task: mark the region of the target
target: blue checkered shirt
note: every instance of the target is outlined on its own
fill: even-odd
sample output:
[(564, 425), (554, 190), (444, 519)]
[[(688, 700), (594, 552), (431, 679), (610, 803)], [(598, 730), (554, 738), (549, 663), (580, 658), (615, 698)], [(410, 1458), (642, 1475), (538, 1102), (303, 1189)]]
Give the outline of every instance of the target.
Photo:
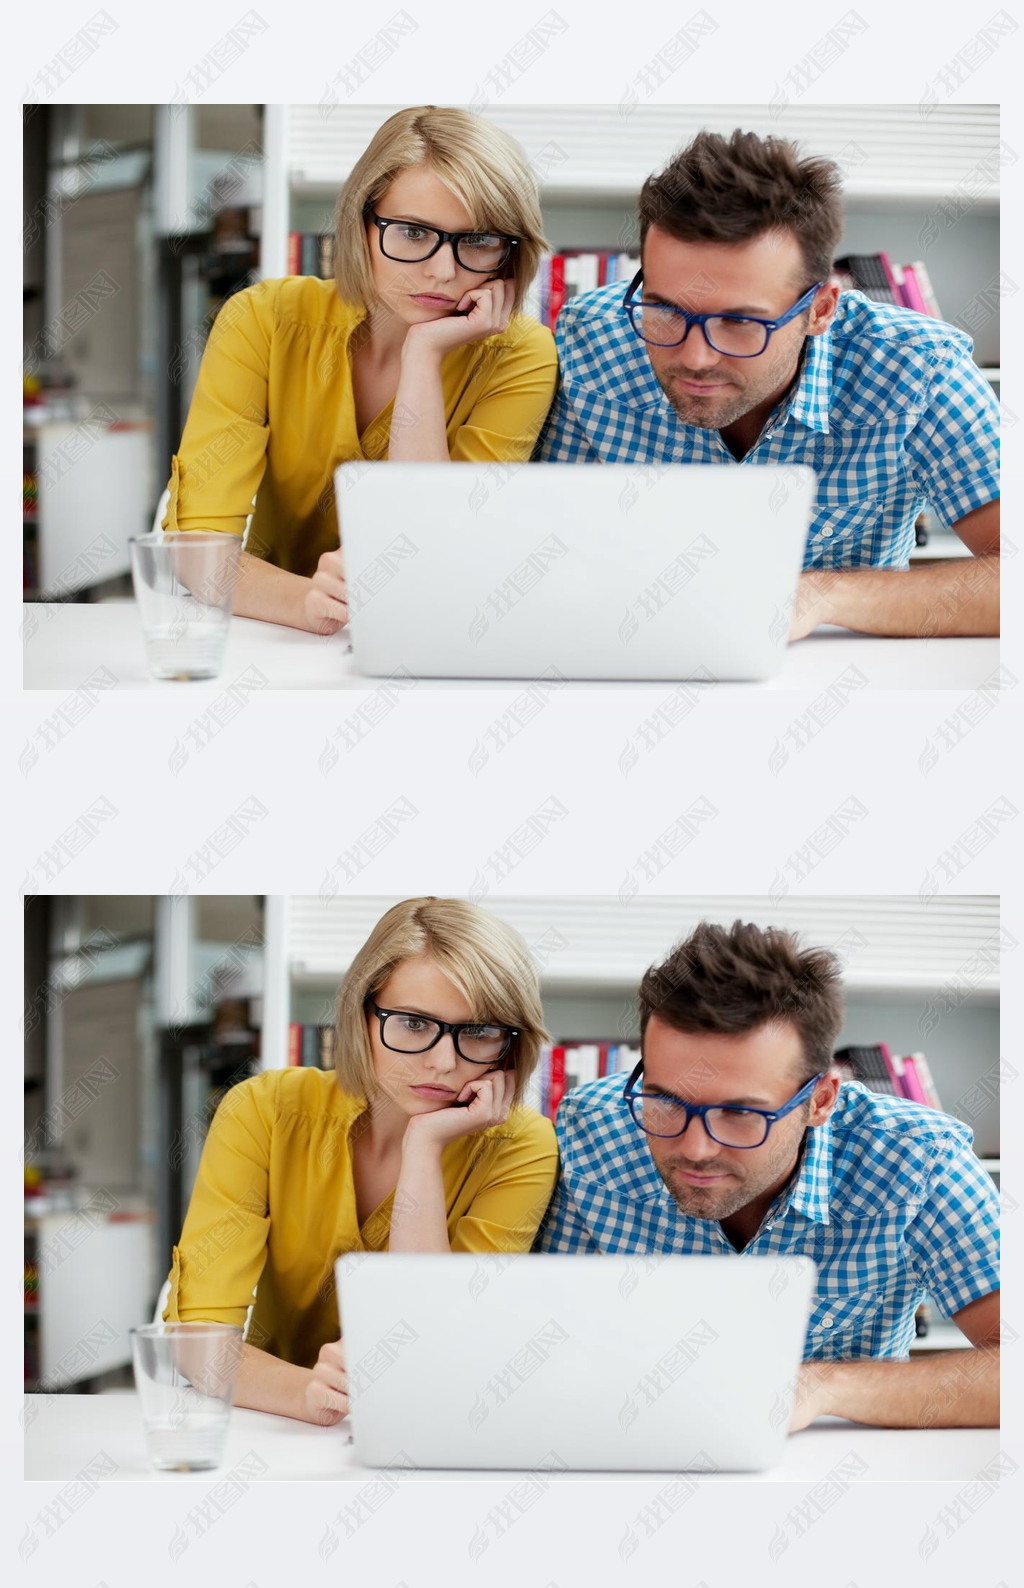
[[(791, 393), (775, 411), (742, 464), (803, 464), (815, 470), (818, 484), (804, 567), (905, 567), (915, 543), (914, 521), (926, 503), (947, 526), (998, 496), (998, 403), (971, 358), (972, 339), (945, 322), (850, 292), (841, 294), (836, 316), (826, 333), (806, 338), (801, 373)], [(556, 335), (562, 381), (534, 456), (543, 461), (596, 461), (652, 465), (674, 462), (737, 465), (719, 432), (682, 424), (656, 380), (644, 344), (634, 333), (622, 304), (626, 288), (619, 282), (570, 300), (558, 317)]]
[(626, 1077), (617, 1075), (572, 1089), (561, 1103), (556, 1126), (562, 1166), (558, 1185), (535, 1245), (540, 1251), (627, 1254), (718, 1254), (738, 1260), (749, 1254), (807, 1256), (817, 1264), (818, 1274), (805, 1347), (805, 1359), (876, 1357), (905, 1359), (915, 1334), (914, 1312), (926, 1294), (949, 1316), (998, 1288), (998, 1200), (991, 1180), (971, 1150), (972, 1132), (958, 1120), (911, 1102), (874, 1093), (858, 1083), (844, 1083), (829, 1121), (809, 1130), (798, 1173), (768, 1211), (756, 1236), (737, 1254), (717, 1222), (685, 1216), (667, 1190), (622, 1096)]

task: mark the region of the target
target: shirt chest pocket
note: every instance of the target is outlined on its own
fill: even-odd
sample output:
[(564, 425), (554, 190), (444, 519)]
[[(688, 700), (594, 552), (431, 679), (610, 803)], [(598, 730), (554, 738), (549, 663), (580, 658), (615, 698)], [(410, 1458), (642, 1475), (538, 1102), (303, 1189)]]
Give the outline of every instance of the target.
[(833, 490), (823, 489), (820, 484), (805, 552), (804, 567), (853, 567), (872, 564), (873, 548), (881, 517), (881, 504), (876, 500), (845, 500)]
[(881, 1297), (876, 1292), (866, 1292), (850, 1297), (833, 1297), (819, 1293), (815, 1299), (808, 1326), (805, 1356), (815, 1359), (835, 1359), (857, 1357), (872, 1354), (873, 1339)]

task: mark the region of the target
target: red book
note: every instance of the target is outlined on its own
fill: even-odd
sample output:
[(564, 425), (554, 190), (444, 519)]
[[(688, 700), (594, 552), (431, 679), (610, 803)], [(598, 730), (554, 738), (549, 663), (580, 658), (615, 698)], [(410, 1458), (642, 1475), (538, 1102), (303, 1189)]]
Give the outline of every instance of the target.
[(554, 1121), (560, 1103), (565, 1093), (565, 1046), (554, 1046), (551, 1050), (551, 1067), (549, 1093), (548, 1112), (549, 1117)]
[(288, 239), (287, 271), (289, 275), (299, 275), (303, 272), (301, 266), (302, 246), (302, 235), (298, 232), (289, 232)]
[(288, 1061), (289, 1066), (300, 1066), (302, 1061), (302, 1027), (300, 1023), (293, 1022), (289, 1026)]
[(554, 330), (558, 314), (566, 301), (565, 278), (565, 255), (556, 254), (551, 257), (551, 267), (548, 302), (548, 318), (547, 322), (549, 329)]

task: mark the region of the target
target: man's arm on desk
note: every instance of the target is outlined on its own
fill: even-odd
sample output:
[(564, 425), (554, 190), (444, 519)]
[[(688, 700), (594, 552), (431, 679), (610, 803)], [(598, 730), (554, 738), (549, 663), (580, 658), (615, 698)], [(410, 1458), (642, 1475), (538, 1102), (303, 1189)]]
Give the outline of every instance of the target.
[(246, 552), (242, 552), (233, 610), (236, 615), (282, 624), (322, 635), (335, 634), (349, 619), (341, 551), (323, 553), (319, 560), (316, 573), (310, 578), (291, 573)]
[(823, 1415), (835, 1415), (868, 1425), (896, 1428), (954, 1427), (999, 1427), (999, 1291), (971, 1303), (955, 1315), (955, 1321), (972, 1344), (972, 1350), (944, 1351), (908, 1362), (870, 1360), (805, 1362), (800, 1370), (790, 1427), (792, 1433)]
[(917, 638), (953, 636), (996, 636), (999, 632), (999, 500), (973, 510), (952, 527), (973, 554), (972, 558), (901, 569), (817, 569), (801, 574), (791, 624), (790, 641), (802, 638), (820, 624), (834, 624), (879, 636)]

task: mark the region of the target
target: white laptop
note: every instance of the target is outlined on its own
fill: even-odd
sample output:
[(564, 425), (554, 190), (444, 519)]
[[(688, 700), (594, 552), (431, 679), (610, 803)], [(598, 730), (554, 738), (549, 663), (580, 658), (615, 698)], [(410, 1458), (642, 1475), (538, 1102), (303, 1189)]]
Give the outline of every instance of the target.
[(339, 1258), (336, 1273), (356, 1460), (367, 1466), (459, 1469), (647, 1471), (755, 1471), (781, 1461), (812, 1297), (816, 1266), (806, 1258), (558, 1255), (442, 1256), (355, 1253)]
[(356, 668), (364, 674), (462, 678), (673, 680), (762, 679), (776, 672), (782, 663), (814, 498), (815, 475), (803, 467), (680, 465), (649, 466), (564, 464), (470, 465), (343, 463), (334, 476), (349, 598), (351, 639)]

